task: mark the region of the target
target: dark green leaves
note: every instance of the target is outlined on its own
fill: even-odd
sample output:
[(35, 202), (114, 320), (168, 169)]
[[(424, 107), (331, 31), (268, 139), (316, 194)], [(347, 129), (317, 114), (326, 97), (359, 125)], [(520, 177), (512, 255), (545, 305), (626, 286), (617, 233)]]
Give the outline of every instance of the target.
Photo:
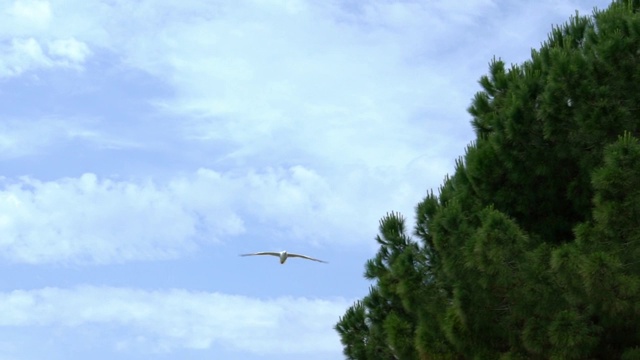
[(507, 68), (501, 60), (492, 59), (487, 76), (480, 77), (481, 90), (469, 108), (477, 138), (457, 161), (454, 174), (447, 176), (437, 195), (431, 192), (416, 207), (415, 241), (406, 231), (405, 219), (393, 212), (380, 220), (377, 255), (366, 263), (365, 277), (374, 282), (369, 295), (349, 309), (337, 325), (348, 359), (569, 359), (640, 358), (640, 141), (640, 26), (639, 1), (620, 0), (589, 18), (576, 15), (564, 26), (555, 27), (541, 49), (532, 52), (531, 61)]

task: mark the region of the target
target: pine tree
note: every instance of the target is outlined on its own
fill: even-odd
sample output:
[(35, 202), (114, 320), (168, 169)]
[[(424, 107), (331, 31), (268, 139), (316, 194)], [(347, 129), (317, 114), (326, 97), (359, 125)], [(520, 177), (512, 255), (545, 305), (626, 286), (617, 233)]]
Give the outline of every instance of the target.
[[(593, 173), (592, 180), (595, 193), (592, 219), (576, 226), (576, 241), (555, 252), (553, 266), (562, 282), (571, 284), (569, 295), (573, 313), (588, 324), (588, 331), (583, 336), (590, 335), (583, 341), (599, 343), (591, 345), (598, 357), (616, 358), (634, 351), (634, 346), (640, 345), (640, 327), (637, 323), (640, 318), (640, 255), (640, 142), (627, 133), (615, 143), (605, 148), (604, 165)], [(583, 349), (588, 345), (573, 341)], [(569, 267), (562, 267), (569, 261), (574, 265)]]
[(404, 219), (397, 214), (386, 215), (380, 222), (379, 251), (366, 265), (365, 277), (376, 282), (368, 296), (348, 310), (337, 326), (349, 359), (540, 359), (637, 358), (640, 353), (640, 219), (640, 120), (640, 0), (617, 0), (605, 11), (595, 11), (591, 17), (575, 15), (566, 24), (554, 28), (539, 50), (533, 50), (529, 61), (508, 67), (496, 58), (490, 63), (489, 74), (480, 79), (482, 90), (475, 96), (469, 110), (477, 136), (436, 194), (430, 193), (416, 207), (415, 242), (405, 231)]
[(362, 301), (357, 301), (354, 305), (350, 307), (336, 325), (335, 329), (340, 335), (342, 344), (344, 345), (344, 354), (348, 360), (367, 360), (367, 345), (371, 343), (369, 336), (369, 328), (366, 322), (366, 311)]
[(392, 212), (380, 221), (380, 234), (375, 238), (381, 247), (375, 257), (367, 262), (365, 273), (367, 279), (376, 281), (368, 296), (353, 306), (349, 310), (336, 326), (345, 347), (345, 354), (351, 359), (417, 359), (417, 352), (414, 345), (415, 329), (415, 315), (408, 310), (407, 302), (403, 303), (400, 294), (409, 295), (413, 289), (419, 287), (419, 283), (406, 284), (412, 278), (411, 273), (416, 274), (412, 254), (418, 254), (417, 244), (409, 239), (406, 234), (404, 218)]

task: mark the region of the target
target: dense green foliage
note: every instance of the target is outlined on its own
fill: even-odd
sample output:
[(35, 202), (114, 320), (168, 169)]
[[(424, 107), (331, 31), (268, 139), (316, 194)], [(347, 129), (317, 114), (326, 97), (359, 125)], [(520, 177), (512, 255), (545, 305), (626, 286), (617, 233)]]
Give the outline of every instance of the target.
[(418, 204), (414, 238), (406, 230), (404, 218), (393, 212), (380, 220), (379, 251), (366, 265), (365, 277), (375, 282), (368, 296), (348, 310), (336, 325), (347, 359), (640, 359), (640, 143), (637, 139), (640, 129), (640, 1), (620, 0), (588, 17), (576, 16), (563, 26), (554, 29), (538, 51), (533, 51), (530, 61), (507, 69), (502, 61), (491, 62), (489, 75), (479, 79), (483, 90), (476, 95), (469, 110), (477, 137), (458, 161), (453, 175), (446, 178), (437, 195), (431, 193)]

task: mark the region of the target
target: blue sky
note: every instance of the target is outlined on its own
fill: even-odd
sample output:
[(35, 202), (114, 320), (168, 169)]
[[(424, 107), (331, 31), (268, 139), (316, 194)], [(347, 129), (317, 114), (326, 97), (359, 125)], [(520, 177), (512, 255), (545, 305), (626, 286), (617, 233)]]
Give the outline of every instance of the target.
[[(609, 4), (609, 0), (530, 1), (250, 0), (0, 0), (0, 341), (0, 359), (98, 359), (342, 359), (342, 349), (333, 326), (353, 301), (367, 294), (369, 283), (362, 277), (365, 261), (374, 254), (378, 222), (388, 211), (400, 211), (412, 225), (414, 205), (431, 189), (436, 190), (473, 137), (467, 108), (493, 55), (518, 64), (545, 40), (552, 24), (562, 23), (577, 10), (584, 15)], [(285, 250), (316, 256), (330, 264), (291, 259), (283, 266), (271, 257), (238, 257), (243, 252)]]

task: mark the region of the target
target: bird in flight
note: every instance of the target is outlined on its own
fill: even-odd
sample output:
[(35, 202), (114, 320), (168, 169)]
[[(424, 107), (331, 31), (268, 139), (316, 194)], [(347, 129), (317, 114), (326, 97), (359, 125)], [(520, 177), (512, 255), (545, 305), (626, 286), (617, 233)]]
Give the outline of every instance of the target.
[(288, 251), (283, 251), (279, 252), (261, 252), (246, 254), (242, 254), (239, 256), (245, 256), (268, 255), (275, 256), (279, 257), (281, 265), (282, 264), (284, 264), (287, 259), (288, 258), (292, 257), (296, 257), (323, 263), (328, 263), (328, 262), (307, 256), (299, 254), (291, 253), (286, 252)]

